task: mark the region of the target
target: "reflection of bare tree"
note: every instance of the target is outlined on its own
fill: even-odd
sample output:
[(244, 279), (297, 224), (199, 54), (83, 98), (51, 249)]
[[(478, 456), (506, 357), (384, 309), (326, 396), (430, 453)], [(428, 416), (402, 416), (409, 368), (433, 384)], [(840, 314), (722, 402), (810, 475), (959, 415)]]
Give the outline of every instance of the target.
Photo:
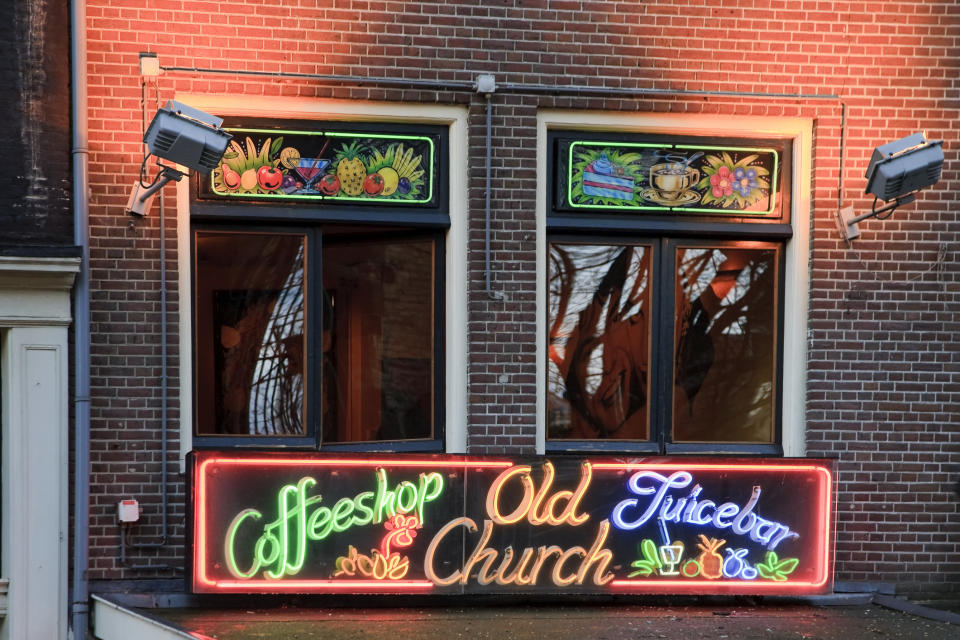
[(725, 248), (721, 249), (682, 249), (678, 251), (678, 276), (676, 286), (676, 332), (674, 416), (674, 440), (746, 441), (769, 442), (772, 438), (773, 359), (775, 310), (775, 250)]
[(649, 250), (641, 246), (552, 245), (550, 253), (549, 311), (550, 361), (548, 386), (550, 398), (550, 436), (554, 438), (600, 438), (645, 439), (647, 435), (647, 379), (649, 363), (649, 325), (647, 317), (649, 306)]
[(250, 386), (249, 419), (250, 433), (260, 435), (295, 434), (302, 433), (304, 342), (303, 311), (303, 248), (301, 244), (292, 259), (283, 286), (277, 293), (262, 336)]

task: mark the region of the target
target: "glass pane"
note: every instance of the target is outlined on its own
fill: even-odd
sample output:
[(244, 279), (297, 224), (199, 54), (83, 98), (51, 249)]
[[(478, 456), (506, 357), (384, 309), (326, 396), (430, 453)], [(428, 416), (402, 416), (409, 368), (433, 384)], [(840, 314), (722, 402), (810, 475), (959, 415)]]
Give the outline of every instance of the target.
[(777, 249), (725, 248), (678, 248), (676, 257), (675, 357), (673, 427), (673, 442), (715, 442), (768, 443), (774, 441), (774, 419), (777, 287)]
[(433, 436), (434, 340), (433, 331), (434, 257), (432, 240), (412, 241), (340, 241), (325, 244), (323, 251), (324, 312), (322, 398), (323, 441), (327, 443), (429, 438)]
[(196, 235), (195, 274), (197, 361), (197, 433), (203, 435), (304, 435), (303, 390), (305, 375), (304, 263), (306, 244), (302, 235), (217, 232), (198, 231)]
[(552, 244), (549, 252), (547, 415), (549, 439), (600, 439), (645, 440), (649, 438), (648, 418), (650, 350), (650, 263), (652, 250), (649, 246)]

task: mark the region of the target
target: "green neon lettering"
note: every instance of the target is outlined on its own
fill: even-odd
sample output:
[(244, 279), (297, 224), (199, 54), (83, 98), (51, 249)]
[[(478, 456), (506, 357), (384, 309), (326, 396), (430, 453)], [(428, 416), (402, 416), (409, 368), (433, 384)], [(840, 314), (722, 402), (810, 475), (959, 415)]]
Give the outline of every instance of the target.
[[(404, 514), (414, 510), (417, 504), (418, 492), (417, 487), (407, 480), (400, 483), (396, 493), (397, 497), (396, 502), (398, 511)], [(409, 496), (409, 500), (405, 500), (405, 496)]]
[(443, 492), (444, 484), (443, 476), (437, 472), (432, 472), (428, 473), (421, 473), (419, 477), (419, 487), (417, 503), (417, 514), (419, 522), (423, 523), (424, 519), (423, 515), (425, 503), (433, 501)]
[(331, 513), (330, 509), (322, 506), (317, 509), (311, 514), (308, 526), (308, 535), (311, 540), (322, 540), (328, 536), (332, 525)]
[(372, 521), (374, 516), (373, 511), (368, 505), (364, 504), (364, 501), (374, 497), (374, 492), (364, 492), (357, 495), (355, 499), (355, 509), (357, 513), (361, 513), (364, 515), (354, 515), (353, 524), (356, 525), (363, 525), (370, 524)]
[[(317, 483), (312, 477), (304, 477), (295, 485), (284, 485), (278, 494), (278, 518), (265, 528), (265, 535), (272, 531), (278, 531), (276, 536), (279, 552), (274, 559), (276, 567), (265, 574), (269, 578), (278, 579), (288, 574), (293, 576), (301, 570), (305, 559), (306, 543), (307, 507), (321, 500), (321, 495), (306, 499), (306, 490)], [(294, 557), (291, 563), (290, 525), (295, 527)], [(287, 498), (291, 494), (295, 494), (296, 502), (289, 507)]]
[(306, 490), (316, 484), (316, 480), (310, 477), (304, 477), (297, 483), (297, 515), (295, 523), (296, 527), (296, 549), (294, 563), (285, 562), (286, 566), (285, 572), (292, 575), (299, 573), (303, 566), (305, 560), (306, 550), (306, 538), (307, 507)]
[(225, 555), (227, 567), (231, 574), (237, 578), (246, 579), (251, 577), (256, 574), (260, 567), (259, 556), (255, 554), (253, 564), (249, 571), (244, 572), (239, 569), (235, 558), (235, 539), (239, 527), (246, 518), (250, 517), (258, 521), (263, 516), (260, 512), (251, 508), (244, 510), (235, 516), (228, 528), (225, 539)]
[[(272, 533), (265, 532), (258, 540), (255, 546), (254, 551), (258, 566), (266, 566), (271, 564), (277, 560), (280, 556), (280, 546), (279, 541), (276, 536)], [(271, 552), (269, 556), (265, 555), (264, 548), (268, 545), (270, 545)]]
[(376, 469), (377, 485), (377, 489), (374, 506), (374, 516), (373, 523), (378, 524), (386, 520), (387, 517), (395, 515), (396, 511), (395, 500), (396, 496), (394, 491), (387, 490), (387, 477), (385, 469), (381, 468)]
[(354, 508), (354, 503), (353, 499), (347, 498), (342, 498), (336, 502), (332, 510), (332, 522), (333, 530), (339, 533), (344, 531), (350, 527), (352, 518), (351, 518)]
[(352, 498), (341, 498), (331, 508), (317, 505), (323, 500), (320, 495), (308, 496), (308, 491), (318, 483), (313, 477), (303, 477), (295, 484), (285, 485), (279, 489), (275, 501), (277, 512), (276, 519), (265, 525), (254, 546), (251, 567), (245, 571), (238, 566), (236, 549), (238, 532), (247, 519), (262, 520), (262, 512), (252, 508), (245, 509), (236, 515), (228, 527), (224, 540), (227, 568), (234, 577), (246, 579), (252, 577), (262, 570), (266, 578), (275, 579), (298, 574), (305, 565), (308, 541), (318, 541), (327, 538), (332, 532), (341, 533), (352, 527), (380, 523), (398, 514), (417, 513), (417, 522), (423, 522), (424, 505), (438, 498), (444, 490), (444, 478), (439, 472), (421, 473), (417, 483), (402, 480), (393, 490), (388, 488), (387, 471), (379, 467), (376, 471), (376, 491), (361, 492)]
[(279, 492), (277, 497), (278, 509), (278, 519), (266, 527), (265, 532), (276, 531), (276, 538), (278, 542), (279, 551), (274, 558), (278, 566), (265, 572), (268, 577), (276, 579), (280, 578), (285, 574), (287, 552), (289, 547), (289, 531), (288, 520), (293, 515), (287, 506), (287, 499), (288, 495), (297, 491), (297, 487), (293, 485), (285, 485)]

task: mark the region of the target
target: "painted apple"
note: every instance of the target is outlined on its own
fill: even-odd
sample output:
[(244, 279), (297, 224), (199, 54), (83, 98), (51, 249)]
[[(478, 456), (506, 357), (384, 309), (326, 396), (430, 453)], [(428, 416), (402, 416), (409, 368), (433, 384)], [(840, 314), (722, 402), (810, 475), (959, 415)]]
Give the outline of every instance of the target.
[(384, 178), (378, 173), (371, 173), (366, 178), (363, 184), (364, 191), (370, 195), (376, 195), (382, 192), (384, 188)]
[(282, 172), (276, 168), (268, 165), (260, 167), (257, 173), (257, 182), (262, 189), (266, 191), (271, 191), (275, 190), (281, 186), (283, 178)]
[(230, 168), (228, 164), (222, 164), (222, 172), (224, 185), (230, 190), (235, 190), (240, 186), (241, 180), (240, 174)]
[(326, 195), (335, 195), (340, 189), (340, 181), (336, 174), (326, 174), (319, 182), (319, 190)]

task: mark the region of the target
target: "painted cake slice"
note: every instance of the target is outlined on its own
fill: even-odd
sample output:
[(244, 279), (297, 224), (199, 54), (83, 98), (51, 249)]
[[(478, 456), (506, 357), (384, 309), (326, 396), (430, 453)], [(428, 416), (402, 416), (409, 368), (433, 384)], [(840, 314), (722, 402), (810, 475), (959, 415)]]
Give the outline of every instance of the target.
[(634, 179), (620, 167), (609, 160), (606, 155), (604, 153), (585, 168), (583, 176), (583, 194), (591, 196), (630, 201), (634, 200)]

